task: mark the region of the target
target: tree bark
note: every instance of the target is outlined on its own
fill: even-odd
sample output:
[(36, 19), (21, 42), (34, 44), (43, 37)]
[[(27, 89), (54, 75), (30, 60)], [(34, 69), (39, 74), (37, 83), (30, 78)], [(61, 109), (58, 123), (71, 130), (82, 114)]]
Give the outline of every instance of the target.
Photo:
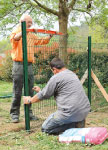
[(63, 33), (64, 34), (60, 36), (59, 41), (59, 46), (60, 44), (59, 49), (59, 57), (63, 60), (66, 65), (67, 63), (67, 41), (68, 37), (67, 32), (67, 25), (68, 17), (61, 16), (63, 17), (59, 18), (59, 31)]
[(67, 41), (68, 37), (67, 30), (68, 20), (68, 16), (69, 14), (67, 9), (65, 9), (67, 8), (62, 6), (65, 4), (59, 3), (59, 19), (58, 17), (59, 21), (59, 31), (63, 33), (63, 34), (64, 35), (60, 36), (59, 43), (60, 47), (59, 45), (59, 57), (63, 60), (66, 65), (67, 63)]

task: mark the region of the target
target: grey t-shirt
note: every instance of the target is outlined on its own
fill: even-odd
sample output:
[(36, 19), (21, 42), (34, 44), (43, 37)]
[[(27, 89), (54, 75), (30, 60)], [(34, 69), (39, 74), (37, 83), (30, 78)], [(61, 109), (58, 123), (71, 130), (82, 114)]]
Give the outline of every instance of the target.
[(37, 94), (38, 98), (41, 100), (50, 98), (51, 96), (55, 96), (54, 97), (56, 101), (57, 106), (57, 110), (61, 116), (68, 119), (73, 122), (74, 121), (82, 121), (86, 117), (90, 110), (90, 105), (89, 101), (87, 97), (80, 81), (76, 75), (76, 74), (71, 71), (67, 69), (65, 69), (65, 70), (58, 73), (52, 76), (45, 87), (38, 93)]

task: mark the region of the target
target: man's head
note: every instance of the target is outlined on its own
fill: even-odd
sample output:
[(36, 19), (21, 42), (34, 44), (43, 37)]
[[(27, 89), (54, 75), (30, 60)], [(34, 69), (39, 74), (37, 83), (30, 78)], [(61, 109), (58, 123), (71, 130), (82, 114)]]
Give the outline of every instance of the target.
[(51, 62), (50, 61), (50, 66), (54, 74), (59, 73), (57, 72), (61, 72), (60, 71), (65, 69), (65, 65), (63, 61), (59, 58), (53, 58)]
[(26, 28), (30, 28), (32, 25), (32, 17), (31, 16), (27, 14), (23, 14), (20, 19), (20, 23), (24, 21), (26, 21)]

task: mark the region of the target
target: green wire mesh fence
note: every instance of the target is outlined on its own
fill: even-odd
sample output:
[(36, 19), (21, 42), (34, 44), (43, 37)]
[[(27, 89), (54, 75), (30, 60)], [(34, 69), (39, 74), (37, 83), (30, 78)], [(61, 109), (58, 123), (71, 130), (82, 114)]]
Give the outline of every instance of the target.
[[(49, 42), (49, 35), (45, 33), (46, 34), (38, 33), (34, 33), (29, 31), (29, 33), (27, 37), (27, 42), (28, 40), (27, 46), (28, 58), (30, 55), (31, 57), (33, 53), (31, 53), (32, 50), (30, 49), (33, 49), (34, 55), (33, 65), (34, 79), (35, 82), (34, 85), (37, 85), (41, 87), (42, 88), (44, 87), (49, 79), (52, 75), (52, 73), (49, 66), (49, 62), (50, 62), (52, 58), (59, 55), (59, 35), (54, 35)], [(31, 130), (35, 128), (39, 128), (44, 120), (52, 113), (56, 110), (56, 104), (53, 97), (52, 96), (49, 100), (45, 100), (41, 101), (38, 103), (32, 104), (33, 115), (34, 114), (40, 120), (36, 121), (32, 121), (30, 125), (31, 126)], [(33, 37), (30, 35), (33, 34)], [(33, 45), (33, 43), (37, 43), (35, 44)], [(32, 43), (30, 42), (34, 42)]]
[[(34, 74), (34, 81), (35, 79), (34, 85), (39, 85), (42, 89), (46, 84), (49, 79), (52, 75), (52, 73), (49, 66), (49, 62), (56, 56), (60, 55), (61, 46), (63, 50), (60, 40), (62, 36), (63, 39), (63, 35), (55, 35), (51, 38), (50, 42), (44, 45), (42, 44), (33, 45), (33, 41), (38, 41), (42, 38), (48, 37), (50, 35), (46, 33), (38, 33), (30, 32), (30, 33), (39, 38), (35, 39), (31, 38), (27, 35), (27, 40), (31, 41), (28, 45), (28, 41), (27, 44), (28, 56), (31, 56), (33, 53), (30, 52), (31, 47), (35, 53), (34, 54), (33, 70)], [(66, 49), (67, 53), (67, 61), (66, 59), (68, 69), (69, 69), (75, 72), (81, 80), (81, 79), (88, 67), (88, 37), (74, 36), (73, 37), (72, 35), (67, 37), (67, 45)], [(94, 72), (103, 86), (106, 87), (107, 93), (108, 91), (108, 76), (107, 78), (108, 72), (108, 44), (106, 43), (92, 43), (91, 62), (91, 66)], [(44, 100), (38, 103), (33, 104), (32, 106), (33, 114), (39, 118), (39, 120), (30, 122), (30, 126), (31, 130), (37, 128), (35, 129), (40, 129), (41, 125), (46, 118), (57, 109), (55, 101), (53, 97), (48, 100)], [(92, 102), (91, 101), (92, 110), (103, 107), (108, 105), (100, 91), (96, 88), (96, 84), (94, 87), (92, 86), (92, 92), (91, 96)], [(6, 88), (7, 85), (4, 84), (4, 92), (0, 93), (1, 98), (7, 98), (12, 96), (12, 83)], [(84, 84), (83, 84), (87, 94), (88, 90), (88, 80), (85, 80)], [(98, 102), (96, 104), (95, 101), (97, 98)], [(92, 85), (94, 84), (93, 80), (91, 78), (92, 82)], [(21, 117), (24, 118), (24, 115)], [(34, 94), (36, 94), (35, 91)], [(23, 102), (22, 105), (23, 107)]]
[[(49, 34), (44, 33), (36, 33), (32, 31), (34, 30), (29, 30), (29, 33), (27, 33), (27, 56), (29, 61), (32, 57), (34, 57), (33, 62), (34, 82), (35, 80), (34, 85), (40, 86), (42, 89), (46, 84), (48, 80), (49, 80), (52, 75), (51, 69), (50, 68), (49, 63), (54, 57), (58, 57), (64, 48), (63, 46), (64, 42), (65, 44), (66, 53), (62, 53), (65, 55), (66, 54), (67, 55), (66, 59), (67, 57), (66, 63), (67, 61), (67, 67), (71, 70), (78, 74), (79, 78), (83, 75), (88, 66), (88, 62), (81, 64), (81, 60), (77, 61), (77, 56), (75, 55), (81, 52), (82, 52), (82, 56), (84, 52), (85, 53), (88, 61), (88, 53), (87, 55), (88, 47), (88, 40), (87, 38), (83, 39), (83, 43), (82, 40), (82, 38), (78, 37), (68, 37), (68, 38), (60, 34), (61, 35), (56, 35), (55, 33), (49, 42), (48, 38), (49, 40)], [(32, 105), (33, 114), (37, 117), (38, 117), (39, 120), (35, 121), (31, 121), (30, 124), (31, 130), (35, 128), (40, 129), (42, 122), (52, 113), (57, 110), (56, 105), (56, 103), (53, 97), (49, 98), (51, 99), (41, 101)], [(78, 72), (82, 69), (80, 68), (83, 68), (82, 73)], [(76, 66), (74, 66), (74, 62), (76, 62)], [(79, 38), (79, 42), (78, 40)]]

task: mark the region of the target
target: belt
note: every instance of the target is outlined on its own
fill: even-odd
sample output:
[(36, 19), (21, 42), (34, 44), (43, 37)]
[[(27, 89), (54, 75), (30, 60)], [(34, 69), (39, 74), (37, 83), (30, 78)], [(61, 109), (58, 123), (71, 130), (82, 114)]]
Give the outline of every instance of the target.
[[(19, 61), (14, 61), (15, 64), (23, 65), (23, 62)], [(28, 65), (32, 65), (32, 62), (28, 62)]]

